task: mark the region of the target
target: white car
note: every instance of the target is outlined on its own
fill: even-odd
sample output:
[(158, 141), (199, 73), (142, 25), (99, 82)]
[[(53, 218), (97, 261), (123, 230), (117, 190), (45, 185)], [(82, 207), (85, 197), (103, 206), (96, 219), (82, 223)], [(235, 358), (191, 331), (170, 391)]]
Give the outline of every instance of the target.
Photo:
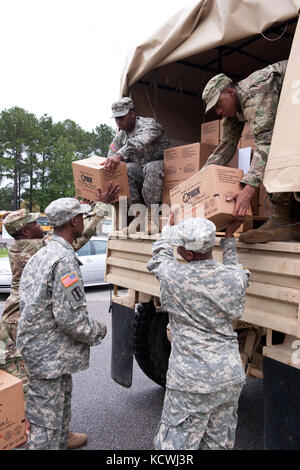
[[(82, 264), (80, 267), (83, 277), (84, 287), (101, 285), (106, 284), (104, 280), (106, 259), (107, 237), (105, 236), (93, 236), (77, 253), (77, 255)], [(11, 284), (12, 275), (8, 256), (7, 257), (0, 258), (0, 293), (9, 293)]]

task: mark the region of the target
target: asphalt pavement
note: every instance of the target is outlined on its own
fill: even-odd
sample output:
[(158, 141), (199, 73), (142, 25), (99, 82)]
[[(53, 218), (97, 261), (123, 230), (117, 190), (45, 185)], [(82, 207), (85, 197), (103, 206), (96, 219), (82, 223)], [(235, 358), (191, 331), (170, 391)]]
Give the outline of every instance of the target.
[[(85, 432), (88, 436), (88, 443), (82, 450), (153, 450), (153, 437), (160, 418), (164, 396), (164, 389), (147, 378), (134, 362), (133, 385), (128, 389), (120, 386), (111, 379), (110, 372), (111, 344), (111, 321), (109, 312), (110, 292), (108, 286), (86, 289), (89, 313), (92, 318), (105, 323), (108, 327), (108, 332), (101, 345), (91, 348), (90, 365), (89, 369), (73, 375), (72, 419), (70, 429), (75, 432)], [(263, 450), (263, 381), (259, 379), (248, 378), (241, 394), (238, 413), (239, 417), (236, 435), (235, 450)], [(0, 314), (2, 313), (6, 296), (0, 295)]]

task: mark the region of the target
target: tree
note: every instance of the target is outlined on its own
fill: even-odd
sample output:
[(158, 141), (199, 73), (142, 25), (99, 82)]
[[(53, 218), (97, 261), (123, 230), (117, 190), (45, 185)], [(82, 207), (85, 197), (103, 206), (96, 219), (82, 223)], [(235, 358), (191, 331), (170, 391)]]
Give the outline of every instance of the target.
[(86, 132), (75, 122), (69, 119), (61, 122), (54, 123), (51, 117), (45, 114), (39, 119), (34, 115), (21, 108), (14, 107), (8, 110), (4, 110), (0, 115), (0, 182), (1, 186), (0, 193), (0, 206), (7, 205), (11, 194), (9, 209), (15, 210), (19, 208), (22, 200), (26, 200), (26, 206), (31, 212), (35, 204), (39, 206), (42, 213), (52, 200), (62, 197), (74, 197), (75, 193), (72, 168), (72, 161), (86, 158), (95, 153), (105, 157), (114, 135), (114, 130), (105, 124), (101, 124), (91, 132)]
[(33, 149), (37, 123), (36, 117), (19, 107), (15, 107), (8, 110), (4, 110), (0, 115), (0, 150), (1, 176), (9, 179), (13, 179), (13, 210), (19, 209), (21, 195), (21, 188), (24, 181), (25, 168), (24, 163), (24, 155), (28, 152)]
[(93, 149), (95, 153), (101, 156), (106, 157), (109, 147), (114, 137), (115, 133), (112, 128), (105, 124), (99, 124), (101, 125), (97, 126), (95, 130), (94, 129), (92, 133), (93, 139)]

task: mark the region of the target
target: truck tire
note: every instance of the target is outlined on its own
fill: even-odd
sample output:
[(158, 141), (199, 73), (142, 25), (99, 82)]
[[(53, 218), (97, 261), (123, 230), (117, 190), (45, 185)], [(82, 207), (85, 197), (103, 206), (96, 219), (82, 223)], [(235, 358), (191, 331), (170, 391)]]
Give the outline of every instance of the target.
[(168, 323), (168, 315), (166, 312), (156, 311), (153, 302), (138, 304), (135, 316), (134, 327), (134, 352), (136, 361), (143, 372), (152, 380), (160, 386), (165, 387), (166, 383), (166, 375), (168, 368), (168, 363), (171, 347), (167, 337), (166, 327)]

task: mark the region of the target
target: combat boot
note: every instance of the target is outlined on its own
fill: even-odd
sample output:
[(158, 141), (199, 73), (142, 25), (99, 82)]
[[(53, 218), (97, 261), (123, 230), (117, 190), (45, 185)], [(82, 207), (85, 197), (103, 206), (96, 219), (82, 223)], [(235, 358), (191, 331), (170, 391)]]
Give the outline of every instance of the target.
[(71, 431), (69, 431), (67, 447), (68, 450), (72, 450), (80, 448), (86, 445), (87, 443), (87, 435), (83, 433), (75, 433)]
[(272, 241), (290, 241), (294, 239), (291, 224), (291, 219), (290, 215), (291, 209), (289, 205), (279, 203), (275, 203), (271, 201), (271, 217), (260, 227), (258, 229), (250, 230), (240, 234), (239, 241), (246, 243), (252, 244), (257, 243), (266, 243)]

